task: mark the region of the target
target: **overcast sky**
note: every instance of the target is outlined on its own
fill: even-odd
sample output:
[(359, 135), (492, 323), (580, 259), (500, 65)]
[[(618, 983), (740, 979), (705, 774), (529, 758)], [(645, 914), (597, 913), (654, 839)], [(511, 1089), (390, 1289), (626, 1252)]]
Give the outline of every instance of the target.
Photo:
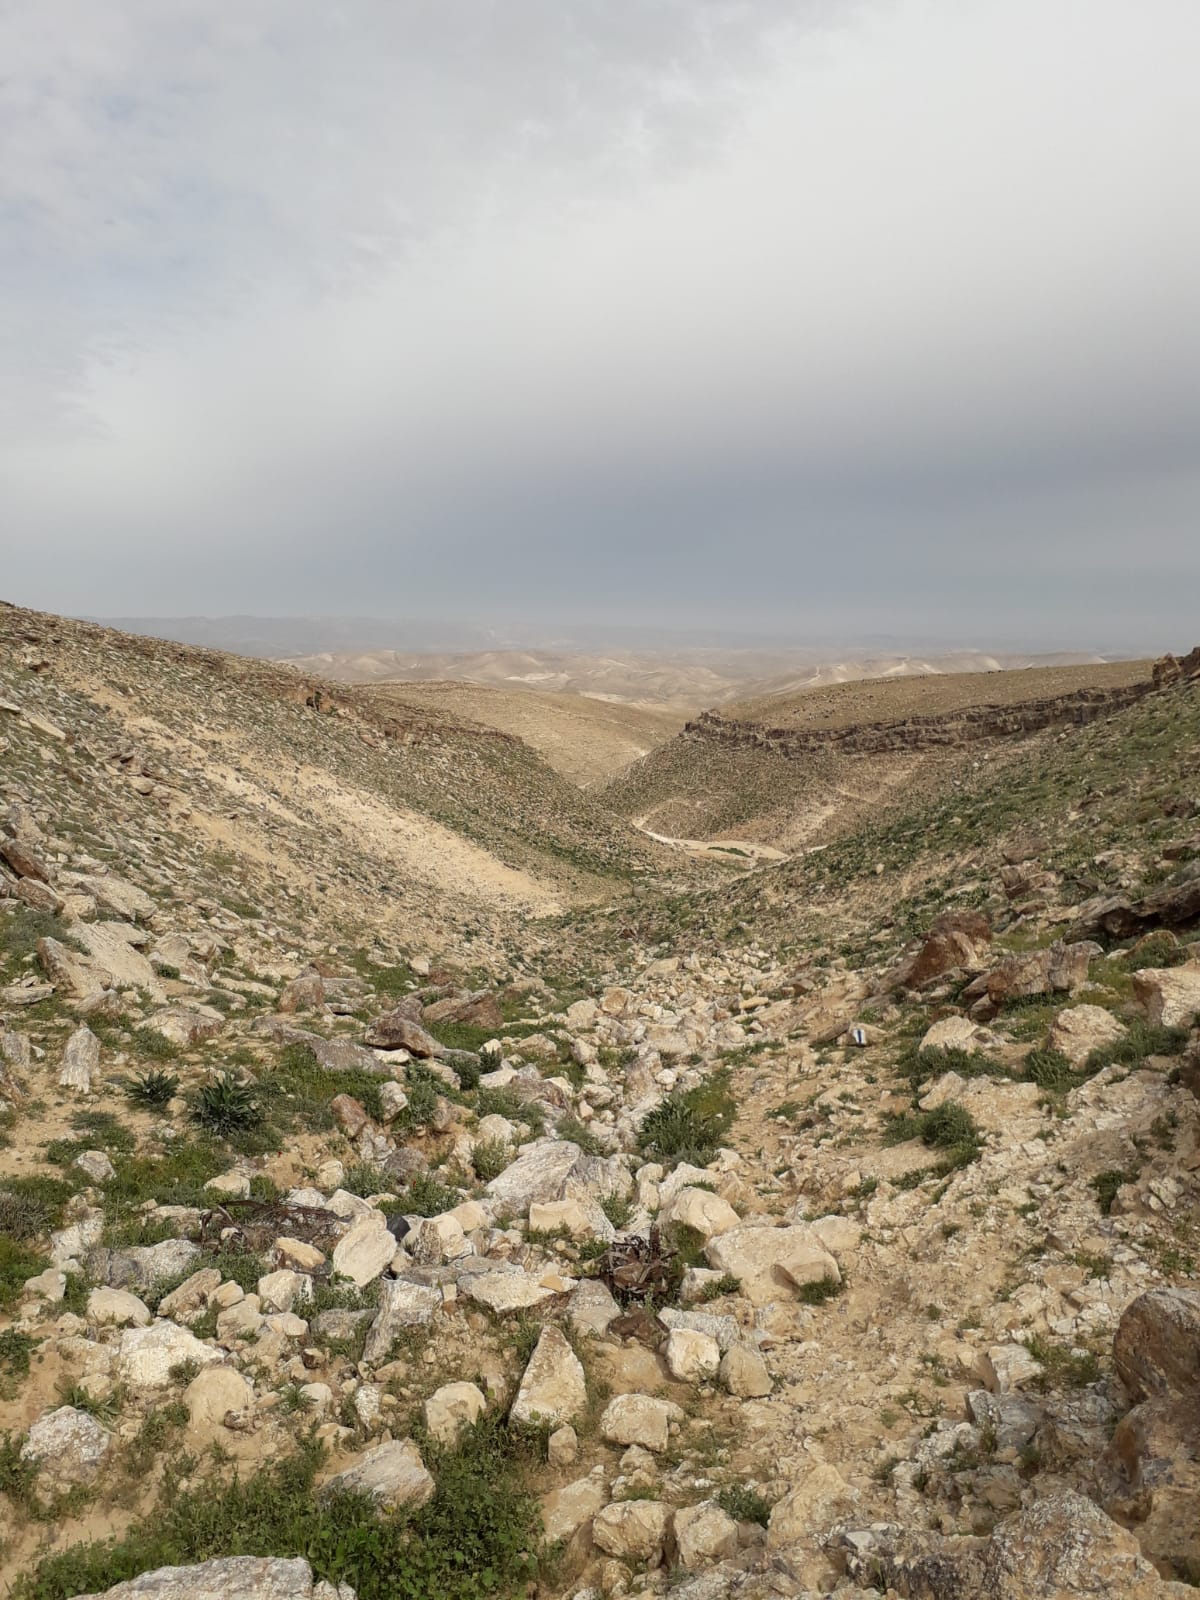
[(0, 594), (61, 612), (433, 615), (560, 626), (577, 620), (856, 635), (874, 631), (970, 642), (1186, 648), (1200, 639), (1200, 9), (1195, 0), (327, 0), (0, 0)]

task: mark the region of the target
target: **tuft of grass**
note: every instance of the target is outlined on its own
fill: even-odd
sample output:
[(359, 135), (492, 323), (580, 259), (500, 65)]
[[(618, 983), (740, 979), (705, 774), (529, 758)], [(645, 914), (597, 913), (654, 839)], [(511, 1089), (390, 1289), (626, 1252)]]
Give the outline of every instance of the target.
[(472, 1164), (475, 1175), (481, 1182), (487, 1182), (493, 1179), (506, 1169), (510, 1161), (510, 1151), (501, 1139), (478, 1141), (472, 1150)]
[(797, 1297), (800, 1303), (808, 1305), (820, 1305), (842, 1293), (844, 1288), (844, 1279), (840, 1281), (828, 1277), (801, 1285), (797, 1290)]
[(402, 1197), (399, 1209), (406, 1214), (427, 1217), (437, 1216), (459, 1204), (461, 1197), (458, 1191), (443, 1184), (430, 1173), (422, 1173), (412, 1178)]
[(766, 1528), (770, 1518), (771, 1506), (759, 1492), (744, 1484), (725, 1486), (717, 1495), (717, 1503), (734, 1521), (754, 1523)]
[(136, 1054), (146, 1059), (163, 1062), (177, 1060), (182, 1053), (179, 1046), (156, 1029), (147, 1025), (142, 1025), (135, 1028), (131, 1033), (130, 1047)]
[(192, 1110), (193, 1118), (212, 1133), (224, 1135), (248, 1129), (259, 1119), (259, 1108), (249, 1085), (243, 1083), (232, 1070), (217, 1073), (196, 1092)]
[(685, 1162), (704, 1167), (712, 1160), (732, 1125), (736, 1109), (730, 1090), (730, 1076), (727, 1069), (723, 1069), (691, 1089), (674, 1091), (643, 1119), (638, 1138), (639, 1151), (645, 1159), (659, 1161), (673, 1166)]
[(1093, 1074), (1111, 1065), (1124, 1065), (1137, 1069), (1149, 1055), (1174, 1056), (1182, 1053), (1187, 1045), (1189, 1035), (1187, 1030), (1153, 1025), (1141, 1019), (1136, 1019), (1129, 1026), (1125, 1037), (1095, 1050), (1087, 1057), (1086, 1068), (1087, 1074)]
[(1099, 1207), (1103, 1215), (1110, 1215), (1118, 1191), (1124, 1184), (1136, 1181), (1137, 1173), (1122, 1169), (1107, 1169), (1089, 1179), (1089, 1187), (1095, 1192)]
[(124, 1092), (133, 1103), (146, 1109), (163, 1110), (178, 1091), (180, 1081), (178, 1077), (160, 1068), (152, 1068), (131, 1078), (124, 1086)]
[(1062, 1052), (1046, 1047), (1039, 1047), (1027, 1053), (1024, 1064), (1026, 1076), (1044, 1090), (1050, 1093), (1060, 1093), (1081, 1080), (1083, 1075), (1073, 1073), (1070, 1063)]

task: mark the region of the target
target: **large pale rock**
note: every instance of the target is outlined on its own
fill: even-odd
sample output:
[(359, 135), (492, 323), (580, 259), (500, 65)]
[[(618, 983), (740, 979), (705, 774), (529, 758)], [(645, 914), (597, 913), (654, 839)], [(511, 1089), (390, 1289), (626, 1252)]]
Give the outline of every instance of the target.
[(1113, 1353), (1117, 1374), (1135, 1402), (1172, 1392), (1181, 1394), (1200, 1381), (1200, 1291), (1178, 1287), (1153, 1290), (1133, 1300), (1122, 1314), (1114, 1340)]
[(1133, 975), (1134, 994), (1146, 1010), (1149, 1021), (1154, 1025), (1175, 1028), (1192, 1027), (1200, 1016), (1200, 961), (1191, 961), (1175, 968), (1161, 969), (1145, 969)]
[(172, 1381), (172, 1369), (192, 1361), (202, 1367), (214, 1365), (223, 1359), (221, 1352), (194, 1337), (190, 1332), (170, 1322), (160, 1321), (148, 1327), (127, 1329), (123, 1334), (118, 1348), (117, 1367), (120, 1380), (133, 1389), (162, 1388)]
[(162, 1299), (158, 1308), (160, 1316), (182, 1321), (189, 1321), (199, 1314), (212, 1294), (218, 1290), (221, 1284), (221, 1274), (218, 1268), (209, 1267), (198, 1270)]
[(568, 1141), (541, 1138), (523, 1147), (518, 1159), (488, 1184), (485, 1191), (495, 1211), (509, 1210), (515, 1215), (527, 1215), (531, 1204), (559, 1199), (566, 1179), (581, 1154), (580, 1147)]
[(1060, 1011), (1049, 1030), (1048, 1045), (1062, 1053), (1075, 1068), (1082, 1067), (1093, 1051), (1115, 1043), (1126, 1036), (1125, 1026), (1105, 1008), (1093, 1005), (1081, 1005)]
[(152, 1014), (147, 1024), (182, 1049), (189, 1049), (221, 1033), (226, 1025), (226, 1019), (220, 1011), (213, 1007), (198, 1005), (189, 1006), (175, 1005)]
[(606, 1407), (600, 1422), (600, 1434), (607, 1442), (624, 1445), (638, 1445), (657, 1454), (668, 1448), (670, 1423), (684, 1419), (682, 1409), (673, 1403), (646, 1395), (633, 1393), (616, 1396)]
[(100, 1064), (100, 1041), (85, 1024), (77, 1029), (67, 1041), (58, 1082), (60, 1087), (69, 1088), (84, 1094), (89, 1093)]
[(956, 1015), (940, 1019), (927, 1030), (920, 1043), (920, 1050), (942, 1050), (959, 1049), (971, 1051), (981, 1048), (992, 1040), (992, 1035), (968, 1018)]
[(977, 1363), (977, 1371), (981, 1380), (992, 1394), (1007, 1395), (1040, 1376), (1044, 1369), (1022, 1344), (1011, 1342), (990, 1347)]
[(718, 1235), (727, 1233), (740, 1225), (740, 1218), (731, 1205), (719, 1196), (705, 1189), (686, 1187), (680, 1189), (663, 1209), (660, 1221), (689, 1227), (706, 1241)]
[(976, 912), (954, 912), (944, 914), (935, 921), (919, 950), (901, 962), (889, 977), (889, 985), (918, 988), (952, 970), (976, 971), (982, 965), (991, 936), (991, 928), (985, 916)]
[(609, 1327), (621, 1314), (620, 1307), (605, 1284), (597, 1279), (584, 1279), (572, 1295), (568, 1311), (568, 1319), (573, 1330), (578, 1333), (589, 1333), (603, 1338)]
[(27, 1439), (21, 1450), (21, 1459), (37, 1462), (43, 1472), (61, 1484), (80, 1484), (92, 1482), (102, 1469), (113, 1446), (113, 1435), (88, 1412), (66, 1405), (45, 1413), (30, 1427)]
[(381, 1285), (378, 1308), (364, 1347), (363, 1362), (371, 1367), (386, 1360), (396, 1338), (404, 1327), (429, 1326), (442, 1303), (442, 1296), (437, 1288), (396, 1279), (385, 1279)]
[(199, 1564), (159, 1568), (123, 1582), (103, 1592), (81, 1596), (79, 1600), (353, 1600), (354, 1592), (347, 1585), (335, 1590), (330, 1584), (315, 1581), (307, 1559), (240, 1556), (219, 1558)]
[(128, 1291), (99, 1286), (89, 1293), (87, 1304), (87, 1320), (98, 1325), (135, 1326), (147, 1327), (152, 1321), (151, 1312), (141, 1299)]
[(368, 1452), (358, 1463), (335, 1476), (325, 1486), (327, 1492), (348, 1491), (366, 1494), (386, 1510), (421, 1506), (433, 1497), (436, 1485), (432, 1476), (425, 1467), (416, 1445), (409, 1440), (387, 1442)]
[(707, 1383), (716, 1376), (721, 1363), (720, 1345), (709, 1335), (685, 1328), (673, 1328), (668, 1336), (665, 1351), (665, 1359), (671, 1375), (679, 1381), (697, 1384)]
[(510, 1414), (511, 1420), (521, 1423), (547, 1423), (557, 1427), (582, 1415), (586, 1408), (587, 1399), (584, 1369), (562, 1332), (549, 1324), (542, 1331), (524, 1374)]
[(529, 1227), (531, 1232), (555, 1233), (562, 1229), (572, 1238), (590, 1237), (592, 1229), (588, 1214), (582, 1202), (573, 1200), (534, 1202), (529, 1208)]
[(368, 1030), (364, 1037), (364, 1044), (373, 1049), (390, 1051), (395, 1050), (404, 1050), (414, 1057), (424, 1059), (440, 1055), (443, 1048), (436, 1039), (417, 1023), (397, 1009), (379, 1018)]
[(723, 1357), (719, 1369), (719, 1376), (730, 1394), (738, 1398), (763, 1398), (772, 1392), (772, 1381), (764, 1360), (760, 1352), (741, 1345), (731, 1345)]
[(105, 1152), (96, 1150), (83, 1152), (75, 1158), (73, 1165), (85, 1175), (92, 1183), (102, 1184), (115, 1177), (115, 1168)]
[(1153, 1567), (1142, 1557), (1137, 1539), (1106, 1516), (1090, 1499), (1068, 1490), (1035, 1499), (1030, 1506), (996, 1528), (984, 1555), (982, 1581), (978, 1590), (965, 1590), (993, 1600), (1109, 1600), (1150, 1600), (1163, 1591)]
[(645, 1500), (630, 1500), (609, 1505), (595, 1515), (592, 1526), (593, 1541), (603, 1552), (619, 1560), (644, 1563), (652, 1567), (661, 1564), (667, 1547), (671, 1516), (669, 1507), (661, 1502)]
[(357, 1221), (338, 1242), (332, 1253), (332, 1266), (335, 1274), (348, 1278), (360, 1288), (377, 1279), (390, 1264), (396, 1252), (397, 1244), (395, 1237), (389, 1232), (383, 1212), (374, 1211)]
[(773, 1549), (803, 1542), (823, 1532), (853, 1498), (853, 1492), (835, 1468), (827, 1463), (815, 1461), (804, 1472), (801, 1481), (774, 1506), (768, 1525), (768, 1546)]
[(257, 1284), (257, 1291), (262, 1309), (265, 1313), (290, 1312), (298, 1299), (311, 1297), (311, 1280), (294, 1270), (284, 1268), (261, 1276)]
[(541, 1284), (535, 1279), (522, 1272), (502, 1273), (498, 1271), (472, 1276), (462, 1288), (467, 1297), (499, 1313), (528, 1309), (554, 1297), (558, 1290)]
[(675, 1511), (674, 1534), (680, 1563), (687, 1568), (694, 1568), (734, 1556), (738, 1547), (738, 1525), (715, 1501), (710, 1500)]
[(164, 1005), (167, 996), (161, 982), (148, 959), (131, 945), (130, 939), (138, 937), (129, 924), (121, 922), (81, 922), (72, 926), (72, 934), (83, 944), (97, 966), (107, 973), (117, 988), (136, 988), (144, 991), (156, 1005)]
[(548, 1542), (567, 1541), (586, 1523), (592, 1520), (608, 1501), (602, 1470), (552, 1492), (544, 1498), (542, 1505), (545, 1536)]
[(108, 874), (81, 874), (71, 876), (72, 887), (90, 896), (95, 902), (97, 910), (101, 916), (134, 922), (147, 920), (153, 916), (156, 908), (154, 900), (141, 889), (116, 875)]
[(283, 1265), (305, 1273), (312, 1273), (325, 1263), (326, 1257), (322, 1251), (308, 1242), (287, 1236), (281, 1236), (273, 1242), (276, 1255)]
[(464, 1428), (476, 1422), (486, 1409), (486, 1398), (477, 1386), (468, 1382), (456, 1382), (440, 1386), (424, 1403), (425, 1422), (430, 1435), (441, 1444), (452, 1444)]
[(835, 1259), (824, 1248), (811, 1228), (804, 1223), (781, 1228), (752, 1225), (741, 1226), (710, 1240), (704, 1252), (711, 1267), (739, 1278), (742, 1295), (757, 1306), (782, 1298), (794, 1297), (797, 1285), (826, 1279), (839, 1283), (840, 1272)]
[(253, 1399), (253, 1392), (250, 1385), (242, 1375), (229, 1367), (215, 1366), (198, 1374), (189, 1384), (184, 1393), (183, 1399), (188, 1409), (191, 1425), (196, 1428), (222, 1426), (229, 1415), (239, 1419), (250, 1409)]
[(455, 1260), (473, 1254), (474, 1246), (466, 1239), (461, 1220), (448, 1212), (421, 1221), (405, 1239), (406, 1246), (415, 1261), (422, 1264), (435, 1265)]

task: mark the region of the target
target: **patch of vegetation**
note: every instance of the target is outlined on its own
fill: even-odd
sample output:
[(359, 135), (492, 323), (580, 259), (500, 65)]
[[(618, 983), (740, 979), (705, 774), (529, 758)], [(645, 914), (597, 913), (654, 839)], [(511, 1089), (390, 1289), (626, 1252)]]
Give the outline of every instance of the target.
[(1048, 1093), (1060, 1093), (1082, 1080), (1083, 1074), (1075, 1074), (1068, 1059), (1062, 1052), (1046, 1047), (1040, 1047), (1029, 1052), (1025, 1058), (1024, 1067), (1026, 1076)]
[(4, 1392), (6, 1386), (14, 1380), (19, 1381), (29, 1374), (31, 1354), (37, 1348), (38, 1340), (23, 1332), (10, 1328), (0, 1331), (0, 1395)]
[(1173, 1056), (1181, 1054), (1187, 1045), (1189, 1035), (1187, 1030), (1153, 1025), (1142, 1019), (1136, 1019), (1129, 1026), (1124, 1038), (1094, 1050), (1087, 1059), (1086, 1069), (1089, 1074), (1093, 1074), (1111, 1065), (1123, 1065), (1136, 1068), (1150, 1055)]
[(427, 1448), (438, 1488), (428, 1505), (385, 1518), (365, 1496), (339, 1494), (318, 1502), (314, 1483), (321, 1459), (320, 1447), (310, 1440), (294, 1458), (272, 1464), (246, 1481), (209, 1482), (180, 1493), (172, 1476), (154, 1513), (135, 1523), (121, 1539), (80, 1546), (47, 1557), (17, 1584), (13, 1600), (61, 1600), (84, 1591), (99, 1591), (153, 1567), (197, 1562), (228, 1554), (304, 1556), (323, 1580), (353, 1585), (361, 1600), (485, 1600), (519, 1591), (535, 1576), (539, 1528), (536, 1499), (525, 1489), (523, 1456), (500, 1416), (491, 1416), (466, 1429), (453, 1449)]
[(141, 1057), (160, 1062), (172, 1061), (178, 1059), (182, 1052), (177, 1044), (153, 1027), (141, 1024), (132, 1031), (129, 1048)]
[(658, 1161), (671, 1166), (684, 1162), (704, 1167), (713, 1159), (732, 1126), (736, 1108), (730, 1089), (729, 1069), (723, 1069), (691, 1089), (674, 1091), (643, 1119), (638, 1138), (638, 1148), (644, 1159)]
[(921, 1048), (915, 1038), (900, 1054), (897, 1063), (897, 1073), (909, 1082), (914, 1091), (919, 1084), (950, 1071), (965, 1079), (985, 1077), (1012, 1078), (1012, 1073), (998, 1059), (982, 1050), (969, 1050), (956, 1046)]
[(6, 1310), (18, 1300), (28, 1279), (38, 1274), (47, 1264), (45, 1260), (11, 1237), (0, 1235), (0, 1309)]
[(1060, 1387), (1081, 1388), (1097, 1382), (1101, 1376), (1098, 1358), (1094, 1352), (1055, 1344), (1042, 1335), (1034, 1334), (1023, 1340), (1029, 1353), (1044, 1369), (1043, 1373), (1035, 1382), (1039, 1388)]
[(926, 1145), (946, 1152), (935, 1169), (938, 1175), (944, 1176), (974, 1161), (980, 1153), (980, 1129), (969, 1111), (957, 1101), (948, 1101), (925, 1113), (904, 1115), (891, 1118), (883, 1130), (883, 1144), (893, 1145), (920, 1138)]
[(481, 1182), (489, 1182), (505, 1170), (510, 1161), (510, 1152), (508, 1146), (500, 1139), (477, 1141), (472, 1152), (472, 1164), (475, 1175)]
[(813, 1306), (820, 1305), (842, 1293), (845, 1285), (843, 1280), (836, 1281), (828, 1276), (799, 1286), (796, 1292), (800, 1303)]
[(231, 1071), (217, 1073), (197, 1090), (192, 1109), (194, 1119), (211, 1132), (223, 1136), (250, 1128), (259, 1119), (260, 1113), (252, 1088)]
[(723, 1273), (721, 1277), (704, 1285), (698, 1297), (699, 1303), (706, 1303), (727, 1295), (732, 1295), (740, 1293), (741, 1287), (741, 1279), (730, 1273)]
[(360, 1162), (346, 1168), (341, 1186), (350, 1193), (363, 1198), (376, 1194), (394, 1193), (396, 1188), (395, 1182), (387, 1171), (374, 1163)]
[(588, 1127), (573, 1116), (568, 1116), (561, 1119), (556, 1130), (558, 1138), (577, 1144), (585, 1154), (600, 1155), (604, 1154), (604, 1147), (596, 1136)]
[(622, 1230), (627, 1226), (633, 1215), (634, 1208), (631, 1201), (627, 1196), (613, 1195), (602, 1197), (598, 1203), (606, 1218), (615, 1229)]
[(28, 1242), (46, 1234), (61, 1224), (64, 1207), (74, 1190), (66, 1180), (56, 1177), (33, 1174), (21, 1176), (7, 1176), (0, 1180), (0, 1238), (16, 1242)]
[(744, 1484), (725, 1486), (717, 1495), (717, 1503), (734, 1521), (755, 1523), (765, 1528), (770, 1520), (771, 1506), (759, 1492)]
[(1106, 1169), (1089, 1180), (1089, 1187), (1095, 1192), (1100, 1210), (1105, 1216), (1110, 1215), (1118, 1191), (1124, 1184), (1136, 1181), (1137, 1173), (1121, 1169)]
[(415, 1176), (404, 1191), (399, 1208), (405, 1214), (426, 1217), (436, 1216), (459, 1204), (461, 1197), (458, 1192), (442, 1183), (431, 1174), (423, 1173)]
[(160, 1110), (165, 1108), (178, 1091), (179, 1078), (160, 1068), (152, 1068), (131, 1078), (124, 1086), (124, 1092), (133, 1103), (145, 1109)]

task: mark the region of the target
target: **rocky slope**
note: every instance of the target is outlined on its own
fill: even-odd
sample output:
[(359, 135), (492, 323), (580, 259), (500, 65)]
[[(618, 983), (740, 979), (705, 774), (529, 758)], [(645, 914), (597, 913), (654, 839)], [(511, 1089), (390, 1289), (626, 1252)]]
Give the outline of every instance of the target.
[[(472, 734), (436, 725), (401, 776), (395, 737), (350, 699), (321, 716), (327, 689), (285, 673), (7, 612), (0, 810), (0, 1580), (17, 1596), (445, 1596), (926, 1597), (1182, 1596), (1200, 1576), (1198, 1204), (1200, 1191), (1200, 682), (1184, 674), (1101, 724), (1040, 735), (852, 824), (821, 854), (735, 877), (621, 877), (635, 857), (601, 813), (571, 828), (588, 865), (536, 878), (564, 859), (535, 839), (521, 865), (498, 821), (463, 809), (440, 824), (469, 858), (413, 849), (399, 906), (378, 888), (386, 850)], [(350, 791), (381, 820), (366, 833), (345, 823)], [(524, 880), (482, 883), (482, 856)]]

